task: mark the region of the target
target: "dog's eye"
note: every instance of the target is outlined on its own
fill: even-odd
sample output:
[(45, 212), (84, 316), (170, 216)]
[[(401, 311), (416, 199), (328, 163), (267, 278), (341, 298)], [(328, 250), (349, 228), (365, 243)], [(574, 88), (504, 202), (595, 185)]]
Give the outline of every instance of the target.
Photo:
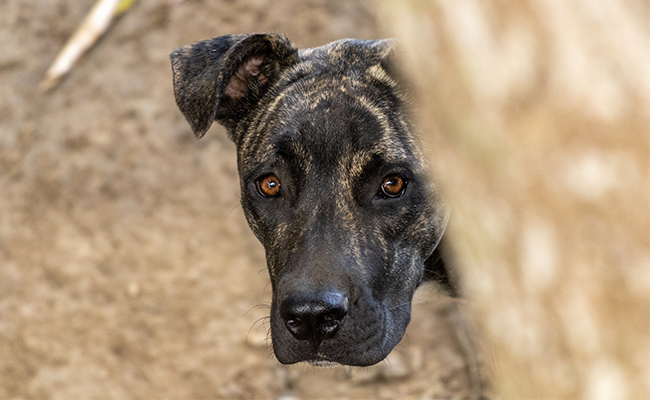
[(259, 179), (256, 183), (258, 191), (262, 196), (269, 197), (274, 197), (279, 195), (280, 191), (280, 181), (275, 175), (269, 174)]
[(396, 175), (392, 175), (385, 178), (382, 183), (380, 187), (380, 191), (378, 193), (379, 197), (384, 198), (396, 198), (401, 197), (404, 193), (407, 185), (407, 181), (401, 177)]

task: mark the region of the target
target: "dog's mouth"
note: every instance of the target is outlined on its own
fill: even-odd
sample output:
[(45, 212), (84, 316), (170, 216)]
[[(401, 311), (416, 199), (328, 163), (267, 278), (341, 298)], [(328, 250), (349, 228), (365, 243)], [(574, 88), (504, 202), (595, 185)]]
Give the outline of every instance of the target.
[(338, 365), (340, 365), (340, 363), (333, 361), (328, 360), (325, 356), (321, 354), (317, 354), (314, 359), (308, 360), (306, 360), (306, 362), (313, 366), (318, 367), (332, 367)]

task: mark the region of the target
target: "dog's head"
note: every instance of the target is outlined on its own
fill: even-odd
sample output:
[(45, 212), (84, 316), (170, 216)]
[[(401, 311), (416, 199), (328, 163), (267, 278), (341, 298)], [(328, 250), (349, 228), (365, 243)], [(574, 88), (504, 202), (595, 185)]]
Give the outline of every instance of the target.
[(274, 352), (281, 363), (308, 361), (314, 363), (335, 362), (348, 365), (370, 365), (381, 361), (402, 338), (410, 317), (412, 295), (423, 278), (425, 260), (431, 256), (439, 241), (446, 222), (431, 184), (427, 181), (421, 157), (407, 118), (405, 99), (391, 65), (392, 41), (341, 40), (318, 48), (297, 51), (285, 37), (275, 34), (224, 36), (179, 48), (171, 54), (176, 101), (197, 136), (202, 137), (215, 119), (226, 127), (237, 148), (242, 204), (252, 230), (265, 247), (272, 288), (271, 333)]

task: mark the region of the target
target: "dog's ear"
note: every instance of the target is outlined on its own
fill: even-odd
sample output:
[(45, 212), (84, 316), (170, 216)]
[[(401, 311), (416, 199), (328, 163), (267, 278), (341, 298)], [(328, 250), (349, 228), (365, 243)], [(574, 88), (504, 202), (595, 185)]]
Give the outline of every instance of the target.
[(385, 62), (391, 62), (394, 57), (397, 50), (397, 44), (395, 39), (379, 39), (367, 42), (369, 46), (379, 59)]
[(404, 63), (402, 59), (403, 55), (400, 49), (398, 40), (394, 39), (382, 39), (369, 42), (369, 45), (382, 68), (397, 84), (397, 86), (402, 94), (414, 93), (414, 89), (411, 85), (411, 80), (405, 78), (404, 74), (400, 67)]
[(278, 34), (257, 34), (253, 35), (227, 35), (181, 47), (170, 54), (172, 66), (174, 91), (177, 104), (198, 138), (202, 137), (215, 119), (226, 127), (231, 135), (237, 122), (249, 112), (268, 88), (278, 77), (282, 70), (298, 62), (298, 53), (286, 37)]

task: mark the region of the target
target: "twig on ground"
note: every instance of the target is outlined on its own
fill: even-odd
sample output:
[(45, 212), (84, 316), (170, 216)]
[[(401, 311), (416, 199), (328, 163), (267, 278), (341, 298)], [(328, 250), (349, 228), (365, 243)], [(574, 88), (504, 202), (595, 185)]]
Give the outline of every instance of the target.
[(41, 91), (49, 91), (58, 85), (63, 77), (69, 72), (75, 63), (99, 38), (108, 28), (113, 18), (129, 9), (135, 2), (135, 0), (98, 0), (75, 32), (70, 38), (53, 63), (46, 73), (44, 78), (40, 85)]

